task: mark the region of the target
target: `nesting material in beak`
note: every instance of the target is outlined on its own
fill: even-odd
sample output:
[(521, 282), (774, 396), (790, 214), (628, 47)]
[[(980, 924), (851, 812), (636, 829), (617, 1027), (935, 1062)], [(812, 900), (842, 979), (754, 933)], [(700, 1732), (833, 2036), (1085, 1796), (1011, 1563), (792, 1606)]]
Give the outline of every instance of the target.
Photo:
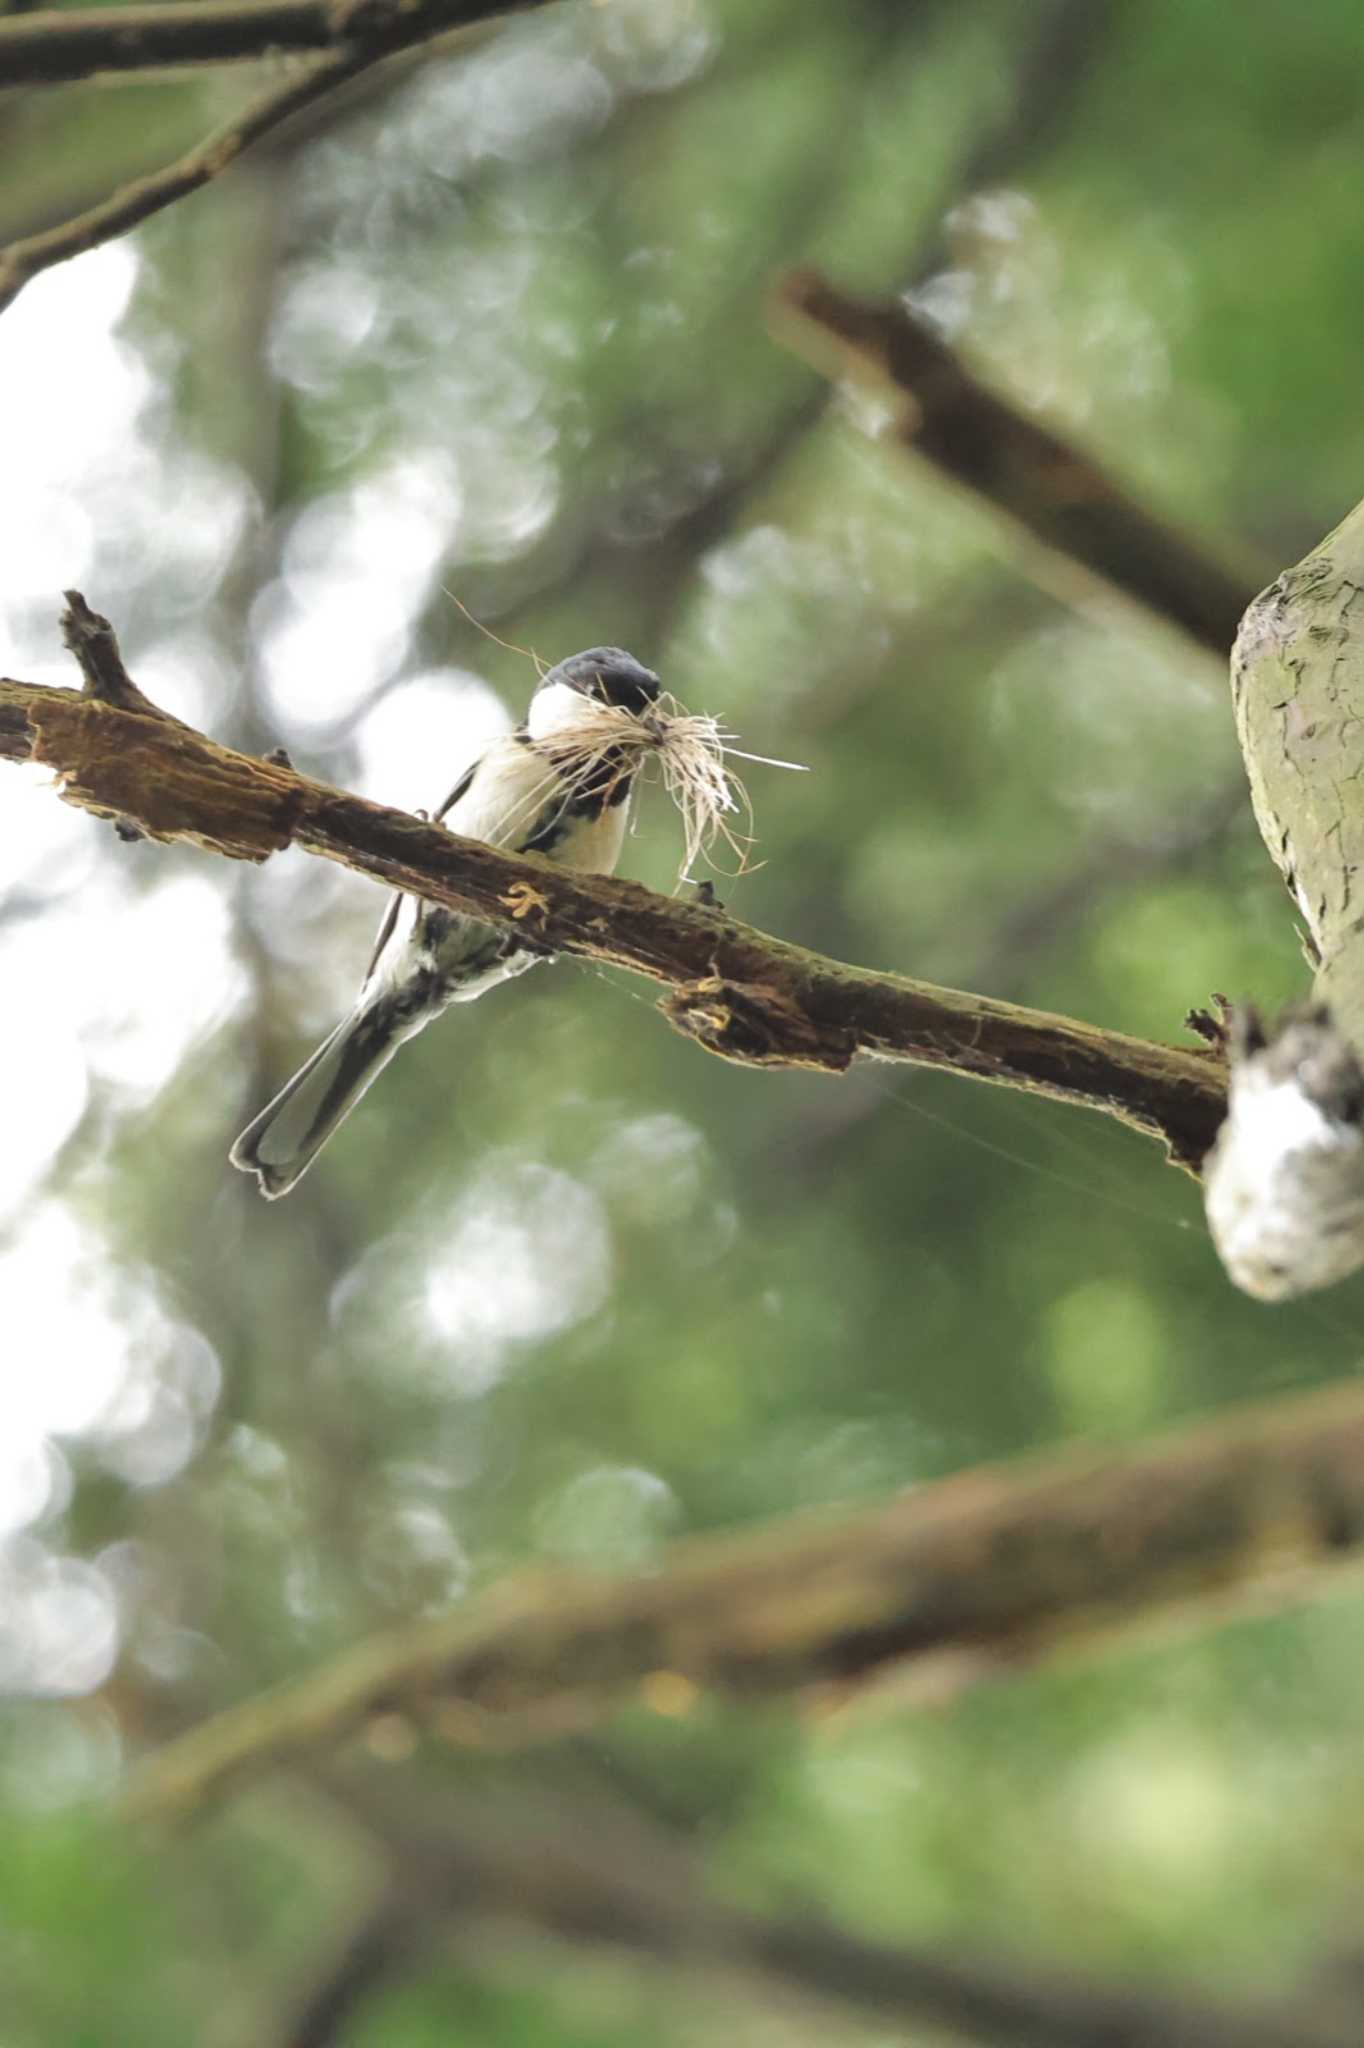
[(752, 806), (745, 785), (727, 764), (730, 757), (798, 770), (802, 765), (740, 752), (715, 716), (687, 712), (670, 693), (663, 693), (641, 713), (583, 696), (580, 714), (553, 733), (553, 753), (570, 790), (586, 784), (608, 760), (623, 776), (657, 760), (665, 790), (682, 816), (684, 848), (678, 880), (687, 881), (698, 858), (707, 857), (718, 837), (731, 849), (737, 861), (733, 874), (749, 870), (752, 830), (736, 830), (731, 820), (740, 817), (751, 828)]

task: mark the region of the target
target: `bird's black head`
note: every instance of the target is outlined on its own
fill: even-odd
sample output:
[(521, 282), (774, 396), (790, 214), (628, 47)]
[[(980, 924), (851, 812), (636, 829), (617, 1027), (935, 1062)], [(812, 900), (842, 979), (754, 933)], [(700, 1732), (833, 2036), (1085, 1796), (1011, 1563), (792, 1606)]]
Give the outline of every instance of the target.
[(607, 646), (593, 648), (567, 658), (546, 673), (538, 688), (542, 692), (558, 684), (591, 699), (638, 713), (646, 711), (659, 696), (660, 678), (621, 648)]

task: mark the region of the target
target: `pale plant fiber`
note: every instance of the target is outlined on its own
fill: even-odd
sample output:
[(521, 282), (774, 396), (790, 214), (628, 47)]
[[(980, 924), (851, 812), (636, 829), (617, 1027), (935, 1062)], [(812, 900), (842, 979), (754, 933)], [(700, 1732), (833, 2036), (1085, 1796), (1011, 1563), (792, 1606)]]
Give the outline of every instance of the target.
[(670, 693), (663, 693), (642, 713), (583, 696), (579, 713), (542, 745), (551, 753), (570, 795), (598, 778), (602, 768), (624, 780), (656, 760), (665, 789), (682, 819), (684, 845), (678, 880), (688, 880), (698, 859), (706, 858), (719, 838), (736, 857), (735, 875), (751, 870), (752, 829), (736, 830), (735, 818), (752, 828), (752, 805), (745, 785), (728, 765), (727, 756), (793, 769), (802, 765), (739, 752), (716, 717), (688, 712)]

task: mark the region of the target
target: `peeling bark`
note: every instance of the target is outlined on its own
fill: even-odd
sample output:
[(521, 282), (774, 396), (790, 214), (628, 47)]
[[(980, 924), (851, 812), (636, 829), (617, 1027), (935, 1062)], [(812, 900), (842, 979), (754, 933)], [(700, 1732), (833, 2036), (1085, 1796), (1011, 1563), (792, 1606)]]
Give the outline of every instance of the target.
[[(838, 963), (745, 925), (718, 908), (661, 896), (628, 881), (570, 871), (533, 856), (518, 856), (311, 780), (277, 758), (261, 761), (219, 745), (152, 708), (129, 681), (121, 702), (90, 691), (84, 694), (0, 680), (0, 758), (40, 761), (56, 771), (64, 799), (160, 840), (184, 840), (229, 857), (260, 861), (291, 843), (435, 903), (506, 925), (547, 948), (611, 961), (668, 987), (662, 1010), (674, 1027), (716, 1054), (746, 1064), (844, 1071), (858, 1055), (933, 1066), (1102, 1111), (1165, 1143), (1173, 1162), (1196, 1173), (1224, 1114), (1223, 1062), (1215, 1049), (1164, 1046), (1051, 1014)], [(86, 642), (111, 629), (88, 610), (81, 625)]]

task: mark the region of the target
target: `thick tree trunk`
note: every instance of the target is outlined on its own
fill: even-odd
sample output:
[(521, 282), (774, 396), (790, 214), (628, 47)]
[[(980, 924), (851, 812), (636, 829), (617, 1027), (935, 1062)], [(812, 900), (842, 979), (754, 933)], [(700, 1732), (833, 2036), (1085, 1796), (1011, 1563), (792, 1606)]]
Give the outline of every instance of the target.
[(1251, 1016), (1243, 1018), (1234, 1046), (1229, 1115), (1207, 1168), (1206, 1199), (1210, 1226), (1228, 1271), (1241, 1287), (1266, 1299), (1282, 1299), (1333, 1283), (1364, 1265), (1364, 893), (1364, 641), (1364, 510), (1361, 505), (1297, 567), (1285, 572), (1246, 612), (1233, 653), (1232, 686), (1237, 721), (1257, 822), (1302, 915), (1306, 948), (1317, 966), (1313, 1007), (1289, 1017), (1270, 1039)]

